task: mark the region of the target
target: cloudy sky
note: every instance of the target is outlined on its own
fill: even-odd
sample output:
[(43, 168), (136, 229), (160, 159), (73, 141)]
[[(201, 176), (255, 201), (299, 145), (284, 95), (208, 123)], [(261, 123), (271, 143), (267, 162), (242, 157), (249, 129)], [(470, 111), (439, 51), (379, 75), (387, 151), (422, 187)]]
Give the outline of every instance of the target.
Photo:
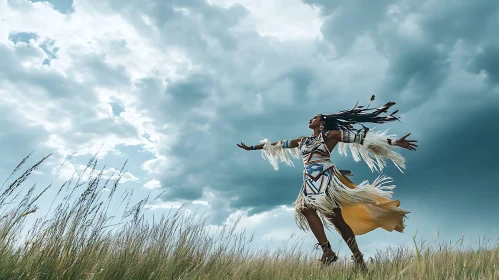
[[(499, 183), (497, 151), (499, 114), (499, 2), (494, 0), (461, 1), (417, 0), (344, 1), (322, 0), (98, 0), (52, 0), (47, 2), (20, 0), (0, 0), (0, 154), (0, 174), (4, 179), (23, 157), (35, 149), (37, 159), (53, 151), (53, 156), (36, 176), (39, 182), (50, 182), (58, 166), (73, 152), (79, 152), (62, 170), (61, 181), (77, 171), (99, 150), (99, 161), (109, 175), (128, 159), (128, 170), (121, 187), (134, 190), (138, 197), (165, 192), (149, 211), (161, 212), (185, 204), (187, 210), (205, 212), (211, 226), (220, 226), (242, 216), (242, 224), (260, 240), (274, 245), (294, 234), (309, 242), (303, 249), (310, 251), (315, 240), (311, 233), (301, 233), (294, 224), (292, 206), (301, 185), (301, 163), (275, 171), (257, 152), (246, 152), (235, 145), (242, 141), (251, 146), (266, 138), (272, 141), (311, 134), (306, 124), (313, 114), (351, 108), (356, 102), (367, 103), (372, 93), (377, 95), (376, 105), (395, 100), (403, 122), (381, 126), (399, 135), (410, 132), (419, 142), (418, 152), (402, 151), (407, 160), (407, 171), (401, 175), (393, 166), (384, 171), (398, 184), (394, 194), (411, 213), (404, 235), (378, 230), (358, 238), (365, 253), (399, 244), (410, 244), (415, 233), (429, 240), (437, 231), (444, 240), (455, 241), (463, 236), (475, 242), (481, 235), (496, 240), (499, 236)], [(339, 168), (353, 170), (356, 182), (377, 177), (367, 167), (335, 152), (332, 158)], [(347, 253), (337, 233), (327, 233), (335, 248)]]

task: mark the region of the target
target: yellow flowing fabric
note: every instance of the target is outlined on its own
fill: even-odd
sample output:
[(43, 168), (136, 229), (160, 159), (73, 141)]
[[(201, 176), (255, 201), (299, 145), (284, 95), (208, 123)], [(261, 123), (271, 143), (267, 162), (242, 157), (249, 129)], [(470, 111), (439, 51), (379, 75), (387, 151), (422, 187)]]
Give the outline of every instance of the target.
[[(380, 227), (390, 232), (394, 230), (402, 233), (405, 227), (404, 220), (406, 214), (410, 213), (399, 208), (400, 204), (400, 200), (392, 200), (381, 197), (376, 197), (376, 203), (370, 204), (359, 204), (352, 206), (341, 205), (342, 216), (345, 221), (352, 229), (355, 235), (362, 235)], [(355, 183), (354, 183), (345, 177), (340, 172), (336, 172), (342, 183), (352, 189), (356, 187)]]

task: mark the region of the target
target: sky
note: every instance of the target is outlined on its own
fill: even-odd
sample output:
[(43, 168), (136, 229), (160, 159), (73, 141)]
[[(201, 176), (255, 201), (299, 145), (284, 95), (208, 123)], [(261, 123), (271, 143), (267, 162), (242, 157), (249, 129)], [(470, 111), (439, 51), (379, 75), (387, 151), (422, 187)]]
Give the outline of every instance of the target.
[[(396, 183), (395, 196), (410, 213), (404, 234), (379, 230), (357, 237), (361, 248), (368, 255), (391, 246), (410, 245), (415, 234), (428, 240), (438, 234), (443, 240), (455, 242), (464, 235), (473, 245), (481, 236), (499, 241), (499, 187), (497, 151), (499, 110), (499, 2), (492, 0), (463, 1), (417, 0), (381, 1), (289, 0), (262, 1), (258, 0), (54, 0), (48, 1), (0, 0), (0, 154), (0, 178), (6, 178), (23, 157), (33, 151), (36, 159), (54, 153), (35, 175), (36, 182), (49, 183), (57, 173), (62, 181), (81, 171), (88, 160), (98, 151), (99, 165), (108, 177), (128, 160), (121, 188), (133, 189), (138, 198), (163, 193), (148, 209), (158, 214), (184, 205), (183, 211), (204, 211), (209, 226), (220, 227), (241, 217), (240, 224), (255, 235), (256, 245), (275, 247), (293, 235), (305, 240), (304, 251), (311, 252), (315, 240), (311, 232), (301, 232), (294, 223), (292, 204), (301, 187), (302, 163), (296, 159), (294, 168), (282, 165), (277, 172), (257, 152), (238, 149), (237, 142), (255, 145), (265, 138), (274, 141), (309, 135), (308, 120), (317, 113), (332, 113), (353, 107), (356, 102), (368, 104), (370, 96), (376, 94), (376, 107), (393, 100), (402, 117), (401, 122), (377, 126), (398, 135), (412, 133), (410, 138), (419, 140), (418, 152), (402, 151), (408, 169), (402, 174), (392, 165), (383, 171)], [(373, 180), (380, 174), (372, 173), (366, 165), (334, 152), (331, 159), (341, 169), (352, 170), (355, 181)], [(334, 249), (349, 255), (337, 232), (327, 232)], [(60, 164), (75, 151), (75, 156), (61, 169)], [(40, 207), (50, 204), (51, 197), (42, 199)]]

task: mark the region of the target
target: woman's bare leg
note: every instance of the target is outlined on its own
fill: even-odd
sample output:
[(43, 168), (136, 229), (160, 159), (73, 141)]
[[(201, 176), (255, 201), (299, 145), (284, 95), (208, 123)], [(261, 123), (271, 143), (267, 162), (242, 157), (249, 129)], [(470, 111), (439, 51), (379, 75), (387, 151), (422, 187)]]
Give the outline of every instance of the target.
[(305, 208), (300, 211), (306, 218), (310, 228), (317, 240), (323, 251), (321, 259), (322, 263), (327, 265), (331, 264), (337, 260), (338, 258), (336, 254), (333, 251), (330, 244), (327, 239), (322, 221), (315, 210), (310, 208)]
[(354, 255), (360, 255), (361, 253), (360, 251), (353, 232), (349, 225), (345, 222), (342, 216), (340, 208), (336, 208), (333, 210), (334, 214), (335, 215), (327, 215), (327, 217), (334, 225), (337, 228), (341, 235), (343, 239), (347, 244), (350, 249)]
[(325, 232), (323, 224), (320, 218), (315, 210), (311, 208), (305, 208), (301, 210), (301, 212), (305, 217), (306, 218), (310, 228), (319, 243), (322, 244), (328, 242)]
[(342, 216), (341, 209), (336, 207), (333, 211), (334, 215), (327, 215), (327, 217), (334, 225), (340, 233), (343, 239), (347, 244), (351, 251), (352, 251), (353, 255), (352, 259), (354, 260), (356, 267), (361, 269), (364, 272), (368, 272), (368, 270), (363, 259), (363, 255), (360, 251), (352, 229), (350, 227), (344, 220)]

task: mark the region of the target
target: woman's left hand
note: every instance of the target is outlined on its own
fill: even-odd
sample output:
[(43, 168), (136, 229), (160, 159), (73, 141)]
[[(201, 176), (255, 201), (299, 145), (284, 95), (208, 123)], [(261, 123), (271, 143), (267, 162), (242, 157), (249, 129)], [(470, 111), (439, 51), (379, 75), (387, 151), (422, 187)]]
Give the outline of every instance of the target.
[(405, 148), (409, 150), (416, 151), (416, 147), (419, 147), (413, 143), (418, 141), (416, 140), (406, 140), (406, 136), (407, 137), (412, 133), (409, 133), (403, 137), (397, 140), (396, 140), (395, 144), (400, 147)]

